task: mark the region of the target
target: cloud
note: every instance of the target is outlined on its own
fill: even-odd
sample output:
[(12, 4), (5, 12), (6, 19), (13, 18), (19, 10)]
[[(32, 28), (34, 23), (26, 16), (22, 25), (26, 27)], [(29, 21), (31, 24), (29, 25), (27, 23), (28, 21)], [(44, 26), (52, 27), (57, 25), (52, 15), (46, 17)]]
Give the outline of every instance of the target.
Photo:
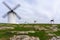
[[(21, 22), (21, 21), (24, 22), (24, 21), (27, 21), (27, 22), (33, 22), (34, 20), (37, 20), (37, 21), (42, 23), (42, 22), (48, 23), (49, 21), (47, 21), (53, 18), (56, 20), (56, 23), (58, 22), (57, 20), (60, 20), (59, 18), (60, 16), (59, 15), (60, 15), (60, 11), (59, 11), (60, 10), (60, 3), (59, 0), (2, 0), (5, 1), (11, 8), (14, 8), (18, 4), (22, 5), (17, 9), (15, 11), (22, 18), (21, 20), (16, 20)], [(5, 14), (7, 11), (10, 11), (4, 5), (0, 5), (1, 9), (0, 10), (3, 10), (4, 12), (0, 12), (0, 13)], [(1, 3), (2, 1), (0, 1), (0, 4), (3, 4)], [(4, 20), (5, 22), (7, 19)], [(0, 19), (3, 20), (3, 18)], [(4, 6), (2, 7), (2, 6)], [(30, 20), (28, 21), (28, 20)], [(4, 10), (3, 9), (4, 9)], [(6, 11), (5, 11), (6, 10)]]

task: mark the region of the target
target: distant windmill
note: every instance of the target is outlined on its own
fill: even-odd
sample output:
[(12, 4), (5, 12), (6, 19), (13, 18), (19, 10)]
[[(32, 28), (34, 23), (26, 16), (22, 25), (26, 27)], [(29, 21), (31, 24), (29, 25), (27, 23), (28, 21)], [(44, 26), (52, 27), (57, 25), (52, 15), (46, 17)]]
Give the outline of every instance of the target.
[(53, 19), (49, 21), (52, 23), (50, 24), (54, 24), (54, 19)]
[(34, 20), (34, 24), (35, 23), (38, 21)]
[(13, 9), (11, 9), (4, 1), (3, 4), (11, 11), (6, 12), (8, 13), (3, 16), (4, 19), (7, 15), (8, 17), (8, 23), (12, 23), (15, 24), (16, 22), (16, 17), (20, 19), (20, 18), (17, 14), (17, 13), (13, 11), (16, 10), (20, 5), (19, 4)]

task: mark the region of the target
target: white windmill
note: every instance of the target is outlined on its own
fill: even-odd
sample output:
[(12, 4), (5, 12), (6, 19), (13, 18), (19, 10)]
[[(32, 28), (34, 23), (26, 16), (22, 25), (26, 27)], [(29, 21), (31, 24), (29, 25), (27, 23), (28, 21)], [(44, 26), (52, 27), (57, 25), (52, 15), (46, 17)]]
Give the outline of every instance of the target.
[(17, 9), (20, 5), (19, 4), (13, 9), (11, 9), (4, 1), (3, 4), (11, 11), (6, 12), (8, 13), (3, 16), (4, 19), (7, 15), (8, 17), (8, 23), (11, 23), (16, 24), (16, 17), (20, 19), (20, 18), (14, 10), (16, 10), (16, 7)]
[(54, 24), (54, 19), (53, 19), (49, 21), (52, 23), (50, 24)]

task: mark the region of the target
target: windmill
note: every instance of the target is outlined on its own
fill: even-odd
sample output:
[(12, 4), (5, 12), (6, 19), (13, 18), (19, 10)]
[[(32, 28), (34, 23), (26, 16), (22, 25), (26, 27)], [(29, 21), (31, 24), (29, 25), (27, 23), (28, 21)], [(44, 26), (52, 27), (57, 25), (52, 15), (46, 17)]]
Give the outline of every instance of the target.
[(3, 4), (11, 11), (6, 12), (8, 13), (4, 15), (3, 16), (4, 19), (7, 15), (8, 17), (8, 23), (12, 23), (15, 24), (16, 22), (16, 16), (19, 20), (20, 18), (14, 10), (15, 10), (21, 5), (18, 4), (15, 8), (11, 9), (4, 1)]
[(38, 21), (34, 20), (34, 24), (35, 23)]
[(51, 24), (54, 24), (54, 19), (52, 19), (50, 20)]

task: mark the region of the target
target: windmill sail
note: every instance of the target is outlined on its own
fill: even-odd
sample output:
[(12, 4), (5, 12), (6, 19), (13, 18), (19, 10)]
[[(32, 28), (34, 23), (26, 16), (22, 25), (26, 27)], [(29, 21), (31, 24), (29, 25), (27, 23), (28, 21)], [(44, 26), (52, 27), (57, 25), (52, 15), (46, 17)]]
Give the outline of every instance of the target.
[(20, 19), (22, 18), (17, 14), (16, 15), (16, 11), (15, 14), (19, 20)]
[(20, 6), (19, 4), (12, 10), (14, 10)]
[(5, 14), (3, 16), (4, 19), (8, 14), (9, 13)]
[(11, 9), (4, 1), (3, 3), (4, 5), (11, 10)]

